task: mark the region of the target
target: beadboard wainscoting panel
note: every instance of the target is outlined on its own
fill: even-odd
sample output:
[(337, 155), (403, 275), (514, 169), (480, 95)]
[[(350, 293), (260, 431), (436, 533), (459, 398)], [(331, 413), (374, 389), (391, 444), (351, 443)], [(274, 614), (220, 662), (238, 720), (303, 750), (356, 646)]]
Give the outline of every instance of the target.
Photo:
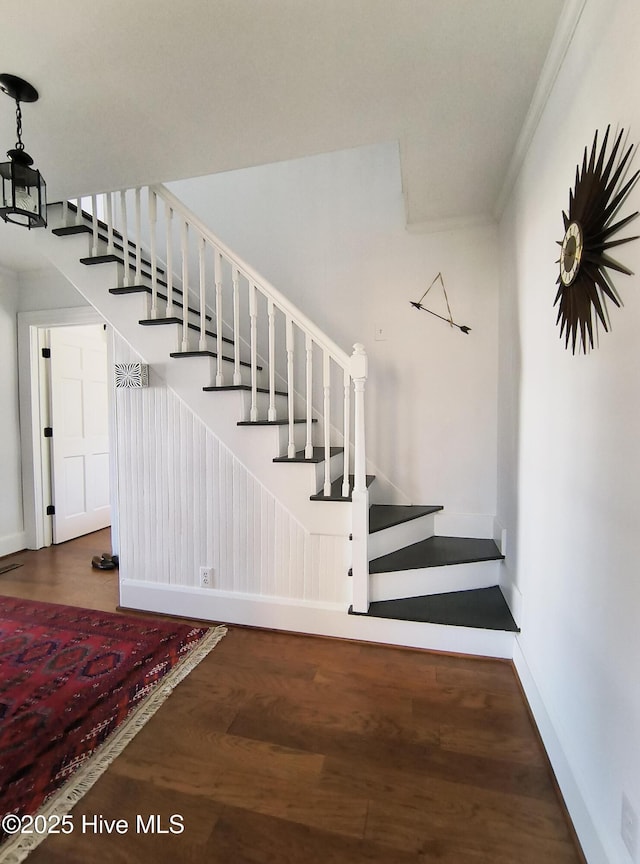
[[(148, 389), (119, 388), (116, 392), (116, 447), (121, 571), (122, 579), (190, 588), (200, 587), (200, 567), (212, 568), (210, 587), (218, 591), (332, 604), (349, 602), (349, 542), (346, 536), (311, 535), (191, 411), (151, 368)], [(117, 333), (114, 337), (115, 362), (138, 362), (138, 356)]]

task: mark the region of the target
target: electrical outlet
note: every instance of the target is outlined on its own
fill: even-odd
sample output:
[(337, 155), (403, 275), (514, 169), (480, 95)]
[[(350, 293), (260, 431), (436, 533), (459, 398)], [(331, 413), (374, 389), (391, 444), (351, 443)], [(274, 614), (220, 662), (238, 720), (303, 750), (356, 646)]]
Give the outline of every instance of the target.
[(213, 583), (213, 567), (206, 567), (202, 566), (204, 567), (200, 567), (200, 587), (211, 587)]
[(386, 326), (378, 324), (379, 325), (374, 325), (374, 337), (375, 341), (387, 341), (388, 337), (388, 329)]
[(621, 837), (631, 856), (633, 862), (637, 862), (638, 828), (638, 816), (625, 794), (622, 797), (621, 820)]

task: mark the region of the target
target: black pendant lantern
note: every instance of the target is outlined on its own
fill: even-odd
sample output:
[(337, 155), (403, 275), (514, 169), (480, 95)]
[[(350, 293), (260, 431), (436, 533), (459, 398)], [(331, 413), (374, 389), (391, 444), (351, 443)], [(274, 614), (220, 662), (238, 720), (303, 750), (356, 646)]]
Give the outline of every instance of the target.
[(7, 74), (0, 74), (0, 89), (16, 101), (16, 110), (17, 142), (15, 148), (8, 151), (9, 162), (0, 163), (0, 215), (5, 222), (10, 222), (28, 227), (46, 227), (46, 184), (39, 170), (33, 168), (33, 159), (25, 150), (22, 141), (22, 121), (21, 102), (35, 102), (38, 98), (38, 92), (30, 84), (19, 77)]

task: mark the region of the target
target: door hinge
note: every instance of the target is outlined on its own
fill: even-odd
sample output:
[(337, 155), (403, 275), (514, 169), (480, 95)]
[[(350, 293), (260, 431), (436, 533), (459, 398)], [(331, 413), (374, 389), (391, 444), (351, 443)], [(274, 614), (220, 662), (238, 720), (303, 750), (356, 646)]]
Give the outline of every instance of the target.
[(48, 360), (51, 356), (51, 349), (49, 348), (42, 348), (42, 357)]
[(45, 438), (49, 438), (53, 437), (53, 428), (51, 427), (45, 427), (44, 430), (44, 436)]
[(46, 509), (46, 516), (55, 515), (55, 506), (53, 505), (48, 505)]

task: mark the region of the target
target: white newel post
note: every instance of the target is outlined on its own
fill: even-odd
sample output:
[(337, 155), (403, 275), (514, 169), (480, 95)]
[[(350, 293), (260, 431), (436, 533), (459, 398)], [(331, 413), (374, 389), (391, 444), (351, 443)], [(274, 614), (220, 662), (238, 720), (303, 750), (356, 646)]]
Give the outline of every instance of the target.
[(354, 384), (354, 488), (352, 494), (352, 602), (354, 612), (367, 613), (369, 606), (369, 569), (368, 554), (369, 508), (366, 474), (365, 422), (364, 399), (365, 387), (368, 371), (368, 359), (363, 345), (356, 342), (351, 359), (351, 374)]

